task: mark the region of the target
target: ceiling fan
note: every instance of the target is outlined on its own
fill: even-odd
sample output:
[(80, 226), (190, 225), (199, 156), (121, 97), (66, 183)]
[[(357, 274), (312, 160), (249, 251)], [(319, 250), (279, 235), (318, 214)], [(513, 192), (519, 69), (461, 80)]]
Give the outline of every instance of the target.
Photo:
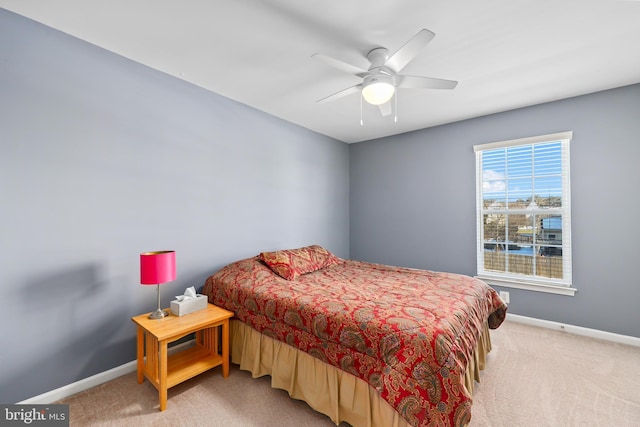
[(373, 49), (366, 55), (370, 65), (366, 70), (358, 66), (350, 64), (326, 55), (317, 53), (311, 57), (320, 60), (335, 68), (357, 76), (363, 78), (362, 83), (347, 88), (317, 101), (319, 103), (329, 102), (354, 93), (361, 92), (362, 96), (368, 103), (378, 106), (381, 114), (385, 116), (392, 113), (390, 101), (398, 88), (421, 89), (452, 89), (456, 87), (457, 81), (426, 77), (398, 74), (419, 52), (423, 48), (435, 37), (434, 33), (426, 29), (422, 29), (394, 53), (390, 56), (387, 48), (379, 47)]

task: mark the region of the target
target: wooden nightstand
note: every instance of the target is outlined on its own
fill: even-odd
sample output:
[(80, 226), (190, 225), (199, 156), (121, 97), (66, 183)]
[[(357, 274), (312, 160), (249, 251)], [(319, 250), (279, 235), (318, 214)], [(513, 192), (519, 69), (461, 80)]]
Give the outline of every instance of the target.
[[(137, 324), (137, 381), (141, 384), (145, 377), (152, 383), (159, 392), (160, 411), (166, 410), (167, 400), (167, 389), (221, 364), (224, 378), (229, 376), (229, 320), (234, 313), (208, 303), (207, 308), (179, 317), (171, 315), (165, 318), (157, 320), (147, 318), (149, 313), (136, 316), (131, 319)], [(192, 333), (196, 333), (195, 346), (168, 356), (168, 344)], [(219, 338), (219, 329), (222, 329), (221, 352), (218, 346)]]

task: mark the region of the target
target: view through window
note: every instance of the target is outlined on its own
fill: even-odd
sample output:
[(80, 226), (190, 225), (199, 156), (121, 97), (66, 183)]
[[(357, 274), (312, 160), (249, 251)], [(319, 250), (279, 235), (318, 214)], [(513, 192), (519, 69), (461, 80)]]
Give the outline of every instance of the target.
[(558, 286), (571, 286), (571, 248), (569, 174), (569, 142), (572, 135), (570, 131), (562, 133), (475, 146), (477, 166), (478, 276), (483, 277)]

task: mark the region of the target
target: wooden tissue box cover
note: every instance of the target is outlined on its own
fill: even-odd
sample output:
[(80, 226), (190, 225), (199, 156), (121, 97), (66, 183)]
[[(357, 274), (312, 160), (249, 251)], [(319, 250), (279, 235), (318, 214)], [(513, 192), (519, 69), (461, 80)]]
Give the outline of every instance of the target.
[(176, 316), (182, 316), (199, 310), (206, 309), (208, 301), (206, 296), (201, 294), (197, 294), (196, 298), (188, 299), (181, 301), (174, 300), (170, 302), (170, 309), (172, 314)]

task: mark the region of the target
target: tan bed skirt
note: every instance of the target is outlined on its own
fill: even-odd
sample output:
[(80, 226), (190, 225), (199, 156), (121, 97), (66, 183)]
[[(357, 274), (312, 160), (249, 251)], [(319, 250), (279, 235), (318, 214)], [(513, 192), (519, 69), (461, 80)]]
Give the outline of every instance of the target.
[[(354, 426), (381, 427), (409, 427), (408, 423), (363, 380), (319, 360), (287, 344), (263, 335), (238, 320), (232, 320), (230, 329), (231, 341), (231, 362), (240, 365), (240, 369), (250, 371), (255, 378), (270, 374), (272, 387), (286, 390), (291, 397), (305, 401), (315, 410), (328, 416), (337, 425), (344, 420)], [(479, 371), (484, 369), (486, 354), (492, 349), (488, 327), (482, 334), (472, 362), (466, 372), (465, 382), (467, 389), (472, 391), (474, 380), (479, 381)]]

